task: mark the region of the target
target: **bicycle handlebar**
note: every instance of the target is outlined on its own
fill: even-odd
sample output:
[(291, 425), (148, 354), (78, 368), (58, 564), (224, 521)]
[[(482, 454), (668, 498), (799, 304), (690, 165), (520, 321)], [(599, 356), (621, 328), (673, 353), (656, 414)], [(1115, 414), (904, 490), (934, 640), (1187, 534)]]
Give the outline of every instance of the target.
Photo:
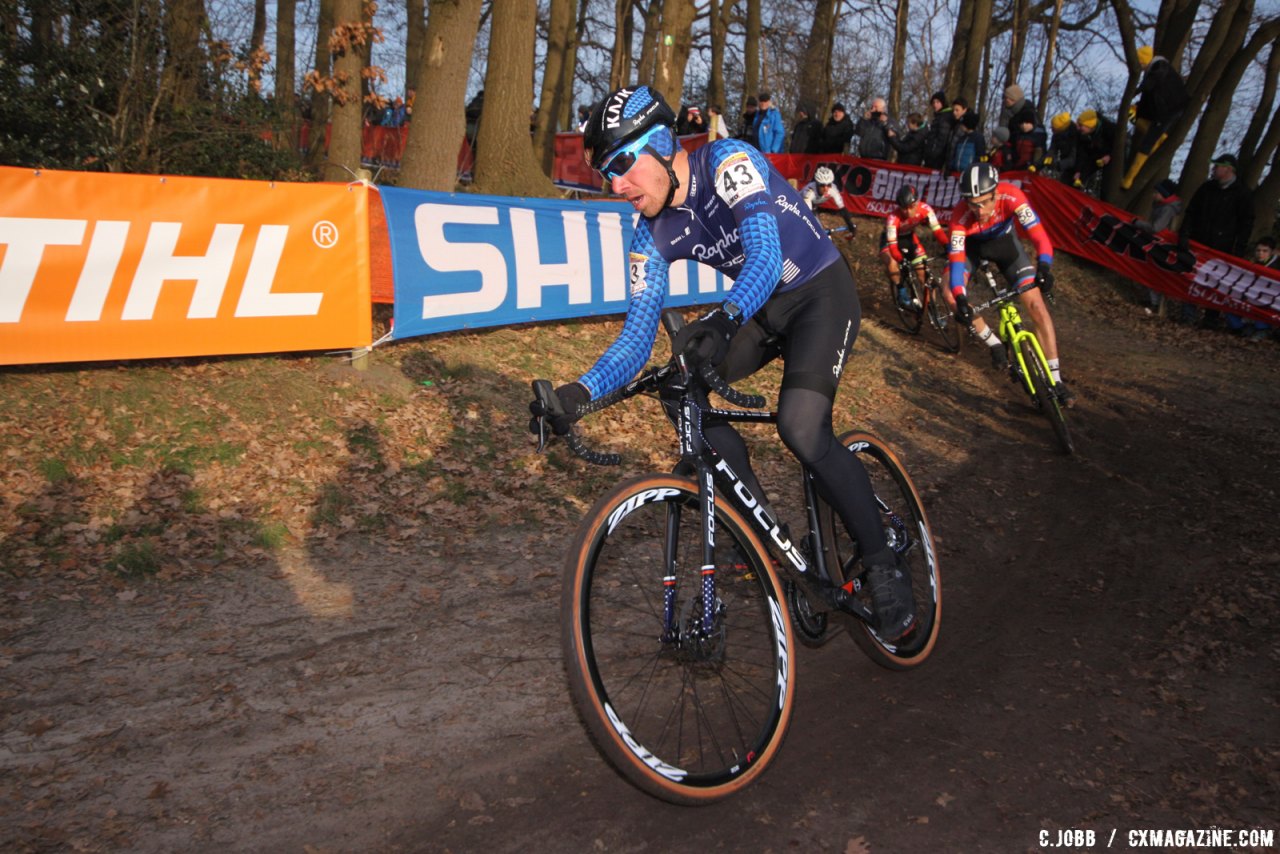
[[(763, 395), (745, 393), (735, 389), (716, 373), (714, 366), (707, 364), (696, 365), (682, 354), (677, 354), (665, 365), (653, 367), (643, 372), (636, 380), (617, 390), (580, 406), (573, 414), (575, 421), (637, 395), (656, 390), (677, 373), (686, 378), (696, 377), (703, 385), (734, 405), (754, 409), (763, 408), (767, 402)], [(538, 428), (538, 451), (542, 452), (547, 442), (547, 416), (565, 414), (551, 382), (544, 379), (536, 379), (531, 384), (535, 399), (542, 406), (543, 414), (536, 416)], [(564, 438), (569, 447), (575, 454), (588, 462), (598, 465), (619, 465), (622, 457), (616, 453), (603, 453), (592, 450), (571, 426)], [(667, 309), (662, 314), (663, 325), (671, 339), (684, 325), (683, 317), (674, 309)]]

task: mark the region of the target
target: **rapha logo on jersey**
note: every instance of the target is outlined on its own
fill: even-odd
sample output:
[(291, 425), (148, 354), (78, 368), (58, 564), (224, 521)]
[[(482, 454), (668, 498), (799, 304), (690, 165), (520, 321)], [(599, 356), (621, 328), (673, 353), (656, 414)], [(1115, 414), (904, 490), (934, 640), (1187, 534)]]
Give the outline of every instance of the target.
[(604, 126), (608, 129), (617, 129), (621, 123), (623, 106), (633, 93), (634, 89), (620, 89), (606, 106), (604, 113)]
[(640, 253), (631, 252), (629, 256), (630, 284), (631, 297), (636, 297), (647, 288), (646, 269), (647, 256)]
[(699, 262), (712, 263), (717, 260), (723, 263), (729, 250), (740, 242), (740, 235), (736, 229), (728, 232), (721, 226), (721, 236), (712, 245), (700, 244), (695, 244), (690, 251), (693, 258)]
[(731, 154), (717, 165), (715, 175), (716, 194), (732, 208), (744, 199), (757, 193), (765, 192), (767, 188), (766, 183), (747, 152), (738, 151)]

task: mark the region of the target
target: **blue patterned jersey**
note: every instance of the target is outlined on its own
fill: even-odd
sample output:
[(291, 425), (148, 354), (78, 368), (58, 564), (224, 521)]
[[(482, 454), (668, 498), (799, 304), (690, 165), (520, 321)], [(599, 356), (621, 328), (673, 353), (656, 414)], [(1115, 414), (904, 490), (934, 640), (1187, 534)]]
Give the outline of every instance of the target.
[(620, 336), (580, 380), (594, 398), (610, 393), (630, 381), (644, 366), (654, 346), (661, 310), (667, 296), (669, 263), (690, 258), (717, 269), (735, 281), (725, 298), (741, 308), (744, 323), (774, 294), (799, 287), (841, 257), (817, 219), (801, 197), (753, 146), (728, 138), (702, 146), (689, 154), (688, 194), (682, 206), (666, 208), (653, 218), (640, 217), (630, 247), (630, 302)]

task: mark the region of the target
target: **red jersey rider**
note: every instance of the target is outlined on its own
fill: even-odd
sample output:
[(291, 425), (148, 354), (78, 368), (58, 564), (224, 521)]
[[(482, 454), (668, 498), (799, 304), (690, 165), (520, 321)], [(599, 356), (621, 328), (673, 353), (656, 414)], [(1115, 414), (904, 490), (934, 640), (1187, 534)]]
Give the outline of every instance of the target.
[[(912, 297), (901, 283), (901, 265), (905, 262), (916, 271), (922, 288), (926, 282), (925, 265), (927, 254), (915, 233), (915, 228), (926, 223), (941, 246), (947, 247), (947, 234), (942, 228), (934, 210), (928, 203), (919, 200), (915, 186), (905, 184), (896, 195), (897, 208), (887, 217), (885, 228), (881, 235), (880, 250), (891, 282), (896, 290), (902, 308), (920, 308), (920, 301)], [(954, 312), (954, 304), (949, 306)]]
[[(982, 319), (975, 316), (967, 298), (966, 285), (975, 261), (987, 260), (996, 266), (1009, 284), (1022, 291), (1019, 298), (1038, 331), (1057, 392), (1069, 405), (1074, 399), (1061, 380), (1055, 330), (1043, 295), (1051, 293), (1054, 283), (1052, 271), (1053, 247), (1043, 226), (1022, 191), (1012, 184), (999, 181), (997, 169), (987, 163), (978, 163), (966, 169), (961, 175), (960, 192), (965, 201), (953, 211), (950, 230), (950, 289), (956, 303), (955, 316), (961, 323), (970, 324), (975, 333), (990, 346), (993, 364), (998, 368), (1007, 368), (1008, 360), (1003, 344)], [(1033, 268), (1017, 235), (1019, 229), (1035, 244), (1038, 260)]]
[(846, 206), (841, 191), (834, 183), (835, 179), (833, 170), (827, 166), (819, 166), (814, 173), (814, 180), (805, 185), (801, 192), (802, 198), (811, 210), (818, 204), (820, 210), (830, 210), (829, 205), (841, 215), (846, 225), (845, 239), (852, 240), (856, 232), (856, 224)]

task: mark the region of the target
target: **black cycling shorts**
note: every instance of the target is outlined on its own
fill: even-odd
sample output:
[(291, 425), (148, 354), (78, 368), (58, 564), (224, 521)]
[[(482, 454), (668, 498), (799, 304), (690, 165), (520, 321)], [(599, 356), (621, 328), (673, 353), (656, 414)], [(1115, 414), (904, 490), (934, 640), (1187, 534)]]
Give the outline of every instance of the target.
[(805, 388), (820, 392), (833, 401), (840, 377), (859, 330), (861, 313), (856, 287), (849, 269), (843, 260), (837, 260), (796, 289), (772, 296), (733, 338), (727, 355), (719, 370), (729, 384), (751, 375), (780, 355), (784, 361), (782, 388)]
[[(897, 245), (905, 263), (912, 263), (918, 258), (923, 258), (925, 254), (923, 247), (913, 231), (899, 231), (897, 238)], [(881, 230), (879, 252), (887, 251), (888, 242), (887, 235), (887, 230)]]
[(975, 260), (986, 260), (991, 262), (999, 271), (1010, 286), (1014, 288), (1020, 288), (1035, 281), (1036, 269), (1029, 259), (1021, 242), (1013, 234), (1009, 233), (997, 238), (975, 244), (971, 242), (966, 245), (966, 277), (972, 274)]

